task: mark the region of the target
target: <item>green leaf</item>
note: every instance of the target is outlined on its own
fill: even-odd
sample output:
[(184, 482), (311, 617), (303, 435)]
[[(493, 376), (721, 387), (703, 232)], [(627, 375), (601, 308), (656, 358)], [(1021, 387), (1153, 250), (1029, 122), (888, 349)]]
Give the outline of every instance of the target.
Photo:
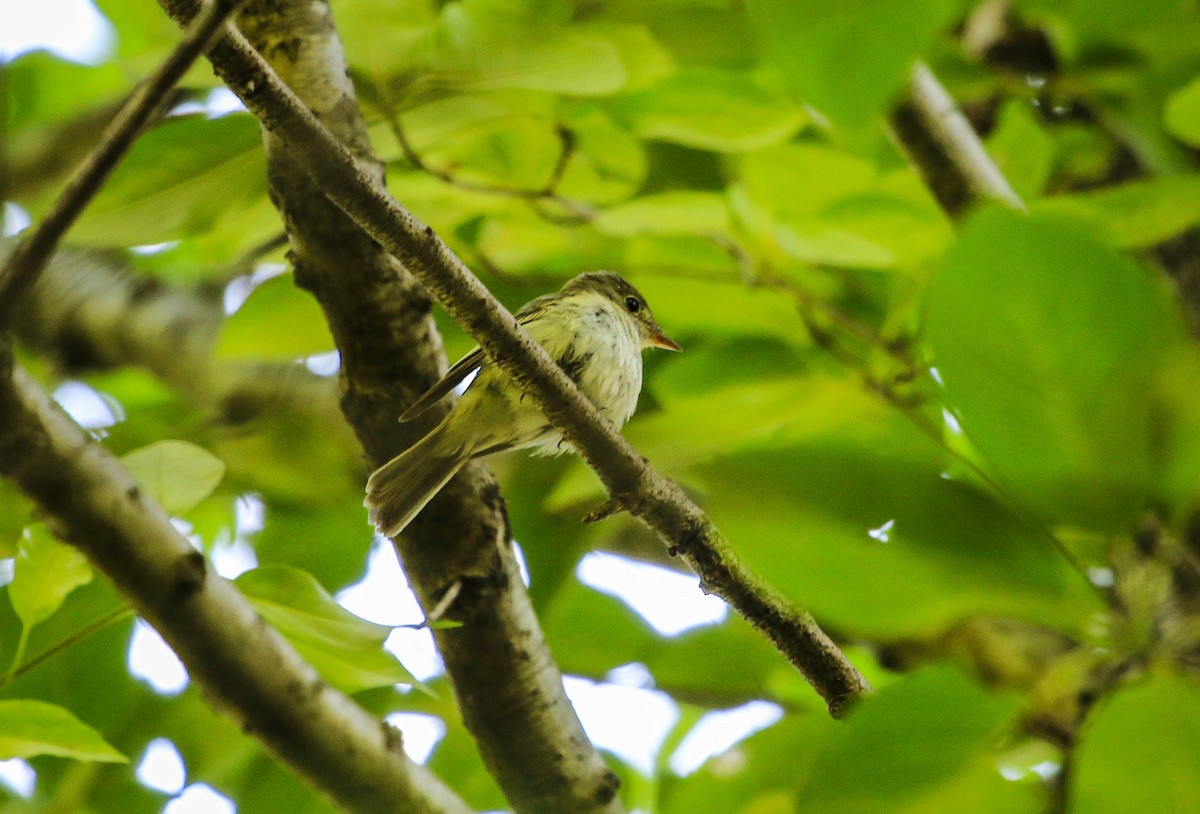
[(922, 670), (884, 688), (875, 696), (858, 705), (831, 743), (821, 750), (799, 791), (797, 812), (866, 811), (899, 810), (904, 803), (943, 784), (952, 783), (978, 758), (991, 752), (995, 739), (1017, 710), (1018, 698), (992, 696), (949, 668)]
[[(352, 68), (379, 79), (399, 74), (419, 63), (419, 43), (428, 34), (436, 19), (436, 10), (428, 2), (379, 3), (374, 0), (339, 0), (336, 15), (337, 30)], [(388, 31), (388, 37), (379, 37), (380, 31)]]
[(642, 143), (631, 133), (619, 125), (597, 104), (585, 102), (573, 106), (563, 114), (563, 123), (574, 134), (575, 148), (557, 188), (560, 194), (570, 199), (602, 204), (623, 200), (636, 192), (645, 178), (647, 161)]
[(965, 431), (1015, 497), (1045, 517), (1079, 523), (1089, 528), (1124, 527), (1144, 506), (1154, 487), (1159, 413), (1148, 394), (1158, 367), (1182, 335), (1177, 317), (1146, 271), (1076, 226), (1045, 219), (1030, 219), (1006, 210), (991, 209), (969, 220), (932, 283), (925, 330), (949, 403)]
[(88, 66), (62, 59), (44, 51), (32, 51), (5, 65), (5, 83), (8, 102), (9, 127), (17, 138), (17, 148), (25, 144), (21, 139), (26, 127), (33, 133), (51, 123), (66, 120), (93, 108), (113, 103), (131, 87), (130, 78), (112, 63)]
[(31, 700), (0, 700), (0, 760), (50, 755), (84, 761), (126, 763), (127, 758), (107, 743), (99, 733), (79, 720), (64, 708), (44, 702)]
[(594, 222), (596, 229), (604, 234), (621, 237), (626, 237), (643, 234), (689, 235), (726, 234), (730, 227), (729, 212), (723, 198), (717, 193), (688, 191), (671, 191), (640, 197), (603, 210)]
[[(949, 466), (940, 451), (909, 427), (859, 412), (857, 427), (822, 433), (792, 446), (762, 438), (758, 447), (722, 456), (695, 468), (711, 518), (736, 546), (748, 565), (795, 602), (835, 628), (873, 639), (934, 636), (965, 617), (980, 614), (1016, 615), (1068, 630), (1079, 630), (1100, 605), (1086, 583), (1040, 534), (1019, 522), (991, 496), (972, 485), (942, 476)], [(708, 435), (730, 431), (725, 422), (713, 419)], [(840, 419), (850, 425), (856, 414), (846, 410)], [(804, 434), (802, 422), (792, 432)]]
[(18, 544), (14, 577), (9, 587), (9, 594), (14, 609), (27, 630), (46, 620), (58, 610), (71, 592), (92, 580), (93, 572), (85, 557), (75, 549), (54, 539), (44, 524), (38, 523), (26, 528)]
[(693, 814), (697, 812), (735, 812), (739, 814), (795, 814), (795, 789), (802, 784), (821, 752), (829, 747), (841, 725), (826, 715), (793, 715), (743, 741), (727, 754), (715, 757), (694, 774), (684, 778), (664, 778), (661, 811), (665, 814)]
[(247, 300), (222, 326), (215, 352), (218, 357), (238, 359), (295, 359), (332, 350), (335, 346), (322, 310), (310, 294), (295, 286), (290, 275), (281, 275), (267, 280), (255, 288)]
[(1035, 213), (1064, 216), (1095, 222), (1115, 245), (1127, 248), (1151, 246), (1168, 239), (1200, 223), (1200, 175), (1160, 176), (1068, 195), (1058, 196), (1038, 202), (1034, 209)]
[(771, 57), (794, 87), (810, 102), (840, 125), (854, 130), (872, 122), (905, 81), (914, 60), (932, 44), (937, 33), (949, 23), (961, 4), (950, 0), (859, 0), (835, 4), (818, 0), (752, 0), (748, 4), (751, 20), (762, 39), (768, 44)]
[(197, 116), (173, 117), (141, 136), (70, 232), (72, 240), (106, 246), (148, 245), (170, 241), (203, 231), (220, 220), (266, 197), (266, 169), (259, 125), (249, 114), (235, 114), (216, 119)]
[(1004, 176), (1022, 198), (1031, 199), (1041, 194), (1049, 177), (1053, 158), (1050, 138), (1036, 121), (1028, 101), (1021, 99), (1013, 99), (1006, 103), (1001, 110), (996, 124), (987, 140), (987, 150)]
[(915, 267), (941, 254), (950, 235), (945, 219), (913, 173), (906, 171), (881, 175), (875, 165), (845, 151), (818, 144), (794, 143), (749, 153), (740, 164), (739, 179), (731, 197), (741, 218), (768, 246), (774, 246), (786, 256), (804, 263), (870, 268)]
[(565, 27), (538, 12), (529, 17), (512, 8), (485, 9), (485, 3), (450, 3), (443, 8), (439, 24), (438, 51), (426, 70), (432, 72), (433, 79), (460, 89), (507, 88), (577, 95), (603, 95), (617, 90), (626, 82), (626, 73), (617, 49), (607, 38), (574, 28)]
[(509, 216), (488, 218), (478, 241), (479, 250), (499, 267), (511, 273), (528, 272), (563, 274), (575, 274), (581, 268), (601, 268), (614, 266), (621, 261), (620, 244), (614, 239), (604, 235), (587, 225), (568, 230), (549, 228), (545, 220), (530, 212), (521, 212)]
[(1198, 78), (1173, 94), (1168, 100), (1164, 113), (1164, 124), (1169, 132), (1192, 147), (1200, 147), (1200, 78)]
[(605, 23), (601, 22), (587, 27), (590, 33), (602, 36), (615, 48), (626, 75), (625, 90), (641, 89), (669, 76), (675, 69), (674, 61), (670, 54), (648, 29), (645, 25)]
[(525, 38), (499, 46), (484, 46), (481, 52), (472, 52), (447, 66), (452, 70), (472, 72), (470, 78), (462, 80), (464, 87), (479, 89), (510, 88), (533, 91), (543, 91), (579, 96), (605, 95), (620, 89), (626, 82), (626, 73), (617, 50), (606, 38), (582, 32), (565, 30), (549, 36)]
[(838, 201), (870, 191), (877, 182), (878, 172), (873, 164), (856, 155), (824, 145), (800, 142), (782, 145), (749, 153), (740, 161), (738, 178), (751, 199), (783, 220), (800, 221), (820, 214), (825, 208)]
[(265, 620), (272, 624), (331, 685), (347, 693), (403, 682), (415, 684), (419, 683), (383, 646), (391, 628), (369, 622), (346, 611), (309, 573), (282, 566), (265, 566), (246, 572), (234, 582)]
[(1191, 811), (1200, 797), (1200, 776), (1194, 770), (1200, 763), (1200, 688), (1192, 681), (1160, 673), (1144, 684), (1120, 691), (1097, 710), (1084, 731), (1075, 753), (1070, 794), (1073, 813), (1090, 814), (1142, 811)]
[(163, 440), (130, 452), (121, 459), (144, 491), (172, 515), (182, 514), (212, 493), (224, 476), (225, 466), (223, 462), (202, 448), (189, 442), (178, 440)]
[(784, 141), (799, 129), (805, 120), (804, 114), (787, 99), (766, 89), (745, 74), (711, 68), (692, 67), (683, 69), (660, 84), (615, 100), (611, 106), (615, 114), (626, 121), (633, 131), (644, 138), (661, 140), (718, 152), (735, 152), (752, 150)]

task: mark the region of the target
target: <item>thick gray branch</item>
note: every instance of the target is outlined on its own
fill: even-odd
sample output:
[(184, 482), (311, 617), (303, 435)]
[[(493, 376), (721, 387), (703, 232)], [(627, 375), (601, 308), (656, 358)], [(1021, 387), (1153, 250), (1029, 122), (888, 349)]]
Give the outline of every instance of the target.
[[(291, 363), (241, 363), (213, 358), (214, 348), (225, 317), (218, 294), (171, 286), (141, 275), (115, 257), (101, 252), (64, 249), (54, 253), (14, 317), (13, 331), (24, 342), (50, 355), (68, 372), (128, 365), (144, 368), (199, 405), (215, 410), (220, 421), (239, 423), (284, 410), (297, 410), (328, 427), (343, 427), (335, 381), (313, 375), (302, 365)], [(0, 246), (0, 261), (10, 247)]]
[[(244, 39), (230, 34), (215, 45), (209, 56), (219, 75), (275, 137), (283, 141), (325, 194), (413, 273), (502, 369), (527, 392), (600, 476), (613, 498), (653, 529), (698, 572), (706, 590), (723, 597), (769, 638), (822, 695), (833, 715), (840, 715), (847, 703), (869, 691), (867, 682), (808, 614), (799, 611), (750, 573), (702, 511), (676, 484), (660, 475), (614, 430), (541, 348), (521, 331), (513, 318), (433, 232), (398, 204), (380, 184), (376, 170), (357, 161), (289, 91)], [(194, 10), (194, 3), (179, 1), (169, 6)]]
[(36, 504), (54, 533), (83, 552), (122, 592), (175, 650), (207, 697), (302, 776), (348, 811), (376, 814), (387, 811), (464, 814), (470, 809), (434, 776), (405, 757), (399, 733), (373, 718), (342, 694), (328, 687), (286, 642), (262, 620), (231, 584), (209, 571), (204, 557), (174, 528), (164, 510), (141, 493), (128, 471), (104, 448), (90, 439), (21, 368), (14, 368), (8, 344), (0, 343), (0, 469)]

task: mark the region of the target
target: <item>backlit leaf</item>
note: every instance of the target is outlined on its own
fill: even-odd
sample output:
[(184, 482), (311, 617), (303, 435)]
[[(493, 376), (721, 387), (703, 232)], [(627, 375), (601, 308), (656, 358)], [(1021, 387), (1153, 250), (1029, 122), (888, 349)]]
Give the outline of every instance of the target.
[(93, 572), (85, 557), (78, 550), (54, 539), (44, 524), (38, 523), (26, 528), (18, 544), (13, 580), (8, 589), (13, 607), (27, 629), (46, 620), (58, 610), (71, 592), (92, 580)]
[(19, 699), (0, 701), (0, 760), (48, 755), (86, 761), (125, 763), (127, 758), (107, 743), (102, 736), (62, 707), (40, 701)]
[(417, 683), (411, 674), (383, 646), (391, 628), (369, 622), (345, 610), (321, 586), (311, 575), (299, 570), (280, 566), (265, 566), (248, 571), (236, 580), (236, 584), (263, 617), (279, 631), (332, 686), (349, 693), (400, 682)]
[(170, 514), (179, 516), (213, 492), (224, 476), (225, 466), (222, 461), (197, 445), (182, 440), (167, 440), (157, 442), (129, 453), (121, 459), (144, 491)]

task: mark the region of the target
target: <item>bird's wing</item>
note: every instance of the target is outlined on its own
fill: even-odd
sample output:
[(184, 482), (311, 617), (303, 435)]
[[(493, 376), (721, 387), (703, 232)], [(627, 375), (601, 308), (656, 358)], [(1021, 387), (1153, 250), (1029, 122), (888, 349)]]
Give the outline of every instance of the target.
[[(487, 361), (482, 348), (476, 347), (452, 366), (444, 376), (401, 414), (399, 421), (403, 423), (417, 418), (456, 387), (472, 373), (480, 368)], [(543, 296), (535, 299), (526, 304), (515, 316), (519, 324), (525, 325), (540, 315), (550, 296)]]
[(455, 388), (473, 372), (477, 370), (484, 362), (485, 356), (481, 348), (477, 347), (453, 365), (443, 377), (420, 397), (400, 415), (399, 422), (408, 422), (418, 417)]

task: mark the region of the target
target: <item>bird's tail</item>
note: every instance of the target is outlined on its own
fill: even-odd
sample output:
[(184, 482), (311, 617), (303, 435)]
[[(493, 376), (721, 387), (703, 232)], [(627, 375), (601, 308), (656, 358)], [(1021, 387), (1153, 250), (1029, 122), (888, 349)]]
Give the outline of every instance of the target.
[(459, 470), (470, 457), (451, 440), (446, 431), (448, 424), (444, 422), (419, 441), (379, 468), (368, 479), (364, 504), (370, 511), (370, 518), (382, 534), (392, 538), (400, 533), (425, 506)]

